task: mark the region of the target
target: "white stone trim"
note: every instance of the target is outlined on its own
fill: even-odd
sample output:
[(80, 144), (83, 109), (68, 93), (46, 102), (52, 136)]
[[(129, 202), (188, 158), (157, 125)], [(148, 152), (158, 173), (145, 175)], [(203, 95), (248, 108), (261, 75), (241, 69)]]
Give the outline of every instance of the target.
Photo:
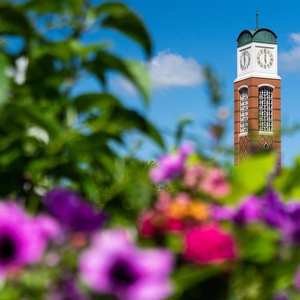
[(265, 86), (270, 87), (274, 90), (275, 88), (273, 85), (265, 83), (258, 85), (258, 88)]
[(274, 135), (274, 133), (273, 132), (269, 132), (259, 131), (259, 135)]
[(240, 137), (249, 135), (248, 134), (248, 132), (242, 132), (244, 133), (240, 133), (239, 136)]
[(239, 87), (238, 90), (239, 91), (244, 88), (248, 89), (248, 86), (247, 85), (243, 85)]

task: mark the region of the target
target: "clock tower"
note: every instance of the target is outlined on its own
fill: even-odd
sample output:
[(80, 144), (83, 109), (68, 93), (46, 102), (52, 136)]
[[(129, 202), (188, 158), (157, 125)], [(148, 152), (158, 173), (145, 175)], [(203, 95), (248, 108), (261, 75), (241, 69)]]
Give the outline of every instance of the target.
[(277, 152), (280, 158), (281, 148), (281, 137), (280, 133), (281, 121), (281, 79), (278, 75), (277, 42), (277, 35), (272, 31), (265, 28), (258, 28), (258, 19), (256, 19), (256, 30), (245, 30), (240, 33), (237, 40), (238, 44), (237, 49), (237, 77), (234, 82), (234, 142), (235, 156), (234, 160), (235, 164), (239, 164), (249, 155), (257, 151), (263, 151), (272, 150)]

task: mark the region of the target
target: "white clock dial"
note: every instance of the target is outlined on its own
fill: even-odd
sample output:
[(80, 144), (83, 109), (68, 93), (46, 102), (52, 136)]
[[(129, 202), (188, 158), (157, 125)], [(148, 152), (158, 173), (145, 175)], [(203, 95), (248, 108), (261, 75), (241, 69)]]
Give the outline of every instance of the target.
[(246, 51), (241, 52), (240, 57), (240, 67), (242, 71), (246, 70), (249, 66), (250, 64), (251, 58), (250, 54), (248, 50), (244, 50)]
[(257, 55), (257, 60), (258, 64), (261, 68), (266, 69), (270, 68), (273, 64), (273, 55), (271, 51), (265, 48), (259, 51)]

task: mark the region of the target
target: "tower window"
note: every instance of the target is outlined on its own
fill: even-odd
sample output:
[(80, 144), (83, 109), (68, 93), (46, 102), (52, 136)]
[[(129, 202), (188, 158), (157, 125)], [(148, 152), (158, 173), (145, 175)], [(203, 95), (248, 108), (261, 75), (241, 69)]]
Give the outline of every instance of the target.
[(264, 86), (259, 88), (259, 131), (264, 132), (272, 132), (272, 95), (273, 91), (271, 87)]
[(244, 88), (240, 90), (240, 132), (243, 133), (247, 133), (248, 131), (248, 89), (246, 88)]

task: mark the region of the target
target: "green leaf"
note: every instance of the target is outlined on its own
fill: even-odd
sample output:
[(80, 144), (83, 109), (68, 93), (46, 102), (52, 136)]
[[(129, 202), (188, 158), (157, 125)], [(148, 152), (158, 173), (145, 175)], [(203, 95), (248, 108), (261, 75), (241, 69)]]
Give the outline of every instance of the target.
[(264, 226), (255, 224), (256, 225), (249, 225), (248, 228), (240, 228), (238, 236), (239, 236), (239, 247), (242, 256), (245, 260), (257, 263), (263, 263), (272, 262), (278, 253), (278, 249), (279, 233), (272, 229), (270, 229)]
[(7, 58), (1, 53), (0, 54), (0, 109), (8, 100), (8, 96), (9, 80), (5, 74), (5, 69), (7, 68), (8, 64)]
[(38, 0), (30, 0), (32, 1), (27, 1), (21, 5), (19, 6), (26, 11), (34, 11), (42, 14), (43, 13), (49, 13), (53, 12), (57, 13), (65, 11), (64, 10), (64, 8), (62, 4), (62, 1), (59, 0), (45, 1), (42, 2)]
[(139, 91), (142, 95), (147, 104), (149, 101), (151, 90), (151, 84), (150, 77), (149, 77), (147, 69), (141, 63), (134, 61), (124, 61), (125, 66), (126, 65), (129, 75), (127, 76)]
[(300, 176), (300, 156), (298, 156), (295, 161), (294, 165), (290, 168), (282, 168), (280, 173), (274, 180), (274, 184), (277, 189), (282, 193), (285, 199), (297, 198), (300, 199), (300, 187), (298, 183)]
[(221, 103), (222, 102), (222, 98), (221, 85), (219, 80), (215, 75), (209, 66), (204, 68), (204, 72), (205, 78), (207, 83), (210, 96), (211, 101), (212, 99), (212, 104), (214, 104), (216, 105)]
[(137, 112), (135, 111), (120, 107), (115, 107), (111, 110), (108, 110), (105, 115), (102, 115), (101, 118), (96, 117), (89, 122), (90, 126), (96, 131), (119, 135), (122, 133), (128, 132), (130, 130), (137, 130), (143, 133), (150, 138), (155, 142), (162, 147), (164, 147), (164, 143), (160, 134), (151, 122), (150, 122)]
[(274, 172), (276, 164), (277, 156), (273, 153), (269, 153), (265, 154), (261, 154), (248, 157), (245, 161), (239, 165), (235, 166), (234, 173), (232, 180), (232, 191), (230, 195), (222, 200), (222, 202), (227, 203), (235, 203), (245, 196), (251, 194), (257, 193), (266, 186), (267, 181), (269, 176)]
[(173, 276), (173, 279), (176, 285), (176, 294), (169, 299), (182, 299), (182, 293), (187, 290), (198, 285), (200, 283), (208, 279), (209, 278), (213, 277), (222, 272), (222, 266), (199, 266), (185, 265), (176, 269)]
[(112, 95), (105, 93), (100, 94), (94, 93), (92, 94), (84, 94), (77, 97), (73, 99), (73, 104), (79, 113), (86, 112), (87, 112), (94, 108), (97, 108), (101, 110), (105, 110), (106, 109), (116, 107), (114, 106), (120, 107), (121, 105), (118, 99)]
[(179, 146), (183, 137), (184, 129), (187, 125), (193, 122), (193, 119), (189, 117), (186, 117), (179, 120), (177, 127), (176, 134), (175, 132), (176, 141), (176, 145)]
[(174, 234), (170, 234), (166, 236), (166, 244), (168, 249), (175, 253), (179, 253), (182, 252), (183, 245), (182, 241), (182, 237), (179, 235)]
[(137, 89), (141, 94), (145, 102), (148, 103), (150, 95), (150, 91), (151, 87), (150, 79), (147, 72), (145, 67), (142, 64), (135, 61), (125, 61), (113, 55), (103, 51), (99, 50), (95, 59), (93, 62), (86, 63), (85, 66), (92, 72), (96, 74), (102, 83), (106, 84), (106, 71), (111, 70), (118, 72), (129, 80)]
[(9, 34), (26, 36), (30, 35), (33, 31), (33, 29), (30, 23), (25, 14), (24, 14), (15, 7), (6, 3), (7, 4), (4, 3), (0, 4), (0, 34)]
[(109, 2), (101, 5), (96, 9), (96, 13), (99, 14), (107, 13), (108, 15), (102, 21), (103, 26), (112, 28), (117, 30), (131, 38), (141, 45), (149, 56), (151, 55), (152, 47), (152, 43), (146, 28), (143, 23), (140, 17), (132, 11), (124, 4), (116, 2)]
[(23, 9), (27, 11), (33, 11), (37, 12), (41, 14), (52, 13), (56, 13), (70, 14), (77, 15), (81, 13), (82, 13), (83, 3), (85, 1), (79, 0), (54, 0), (48, 1), (30, 0), (32, 1), (27, 1), (19, 6)]

